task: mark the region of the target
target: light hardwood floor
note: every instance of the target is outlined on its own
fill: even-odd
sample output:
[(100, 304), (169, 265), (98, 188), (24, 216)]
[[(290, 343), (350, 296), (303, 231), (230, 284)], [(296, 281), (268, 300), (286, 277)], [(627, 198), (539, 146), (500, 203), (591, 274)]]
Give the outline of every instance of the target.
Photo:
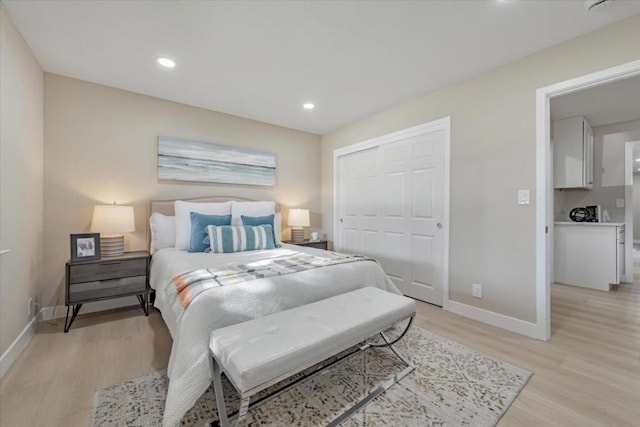
[[(552, 339), (548, 342), (537, 341), (449, 313), (425, 303), (418, 303), (417, 325), (480, 351), (533, 372), (533, 376), (501, 421), (499, 426), (638, 426), (640, 418), (640, 266), (639, 262), (635, 285), (620, 285), (610, 293), (560, 285), (552, 285)], [(130, 308), (79, 316), (69, 334), (62, 333), (62, 321), (55, 325), (43, 323), (24, 352), (0, 382), (0, 426), (88, 426), (94, 391), (132, 377), (143, 375), (167, 367), (171, 339), (158, 311), (154, 310), (149, 317), (144, 317), (139, 309)]]

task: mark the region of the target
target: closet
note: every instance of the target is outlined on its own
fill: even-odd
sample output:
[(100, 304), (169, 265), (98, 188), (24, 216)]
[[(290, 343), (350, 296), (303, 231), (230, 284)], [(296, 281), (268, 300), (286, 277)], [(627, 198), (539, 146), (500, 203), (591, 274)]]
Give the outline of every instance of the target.
[(428, 127), (421, 129), (414, 129), (374, 139), (364, 146), (344, 150), (335, 157), (336, 181), (336, 251), (365, 254), (378, 260), (389, 277), (405, 295), (442, 306), (443, 281), (445, 274), (445, 143), (448, 129)]

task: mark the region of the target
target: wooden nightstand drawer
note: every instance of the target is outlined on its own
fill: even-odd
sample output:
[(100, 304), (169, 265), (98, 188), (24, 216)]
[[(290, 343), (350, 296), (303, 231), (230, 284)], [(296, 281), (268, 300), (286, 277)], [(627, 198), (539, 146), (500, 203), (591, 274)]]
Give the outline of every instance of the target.
[(122, 278), (98, 281), (70, 284), (67, 304), (74, 304), (91, 300), (96, 300), (118, 296), (123, 296), (129, 294), (135, 294), (145, 292), (147, 288), (147, 284), (146, 275)]
[(72, 284), (93, 281), (122, 278), (126, 277), (146, 275), (147, 269), (147, 259), (140, 259), (105, 261), (93, 263), (71, 265), (69, 271), (69, 283)]

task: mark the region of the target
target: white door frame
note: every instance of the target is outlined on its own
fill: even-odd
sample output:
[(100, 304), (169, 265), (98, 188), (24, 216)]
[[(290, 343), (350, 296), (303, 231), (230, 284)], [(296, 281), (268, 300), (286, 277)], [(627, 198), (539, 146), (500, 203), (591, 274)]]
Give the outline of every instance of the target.
[(338, 157), (372, 148), (381, 146), (411, 137), (441, 130), (444, 132), (444, 217), (442, 222), (445, 229), (443, 236), (443, 287), (442, 291), (443, 299), (443, 308), (448, 310), (449, 304), (449, 252), (450, 218), (449, 206), (450, 202), (450, 150), (451, 128), (451, 116), (440, 119), (377, 137), (334, 150), (333, 155), (333, 236), (336, 246), (340, 247), (341, 243), (340, 239), (338, 209), (339, 202), (338, 193), (339, 174)]
[(551, 251), (547, 251), (547, 235), (544, 227), (553, 227), (553, 223), (547, 224), (547, 217), (552, 218), (553, 205), (547, 200), (549, 188), (548, 176), (552, 176), (549, 168), (551, 163), (548, 155), (550, 140), (550, 99), (559, 96), (635, 76), (640, 75), (640, 59), (617, 66), (562, 82), (537, 89), (536, 94), (536, 236), (536, 338), (546, 340), (551, 338), (550, 317), (550, 279)]
[(633, 279), (634, 263), (633, 259), (634, 231), (634, 226), (640, 226), (640, 224), (634, 224), (633, 211), (634, 206), (633, 195), (633, 183), (634, 179), (633, 172), (634, 159), (633, 152), (635, 147), (640, 147), (640, 140), (638, 141), (630, 141), (625, 143), (625, 161), (624, 173), (625, 195), (625, 274), (622, 279), (626, 282), (632, 283)]

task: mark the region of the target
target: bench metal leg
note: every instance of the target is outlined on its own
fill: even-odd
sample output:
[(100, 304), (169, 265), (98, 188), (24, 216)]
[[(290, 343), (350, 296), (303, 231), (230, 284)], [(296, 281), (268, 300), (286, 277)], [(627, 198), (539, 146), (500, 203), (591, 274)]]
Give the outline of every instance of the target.
[(411, 361), (403, 357), (393, 348), (393, 344), (397, 343), (408, 331), (413, 321), (412, 316), (406, 328), (399, 337), (392, 341), (383, 332), (379, 332), (385, 344), (375, 344), (369, 343), (360, 348), (363, 350), (363, 372), (366, 372), (366, 349), (373, 347), (388, 347), (406, 366), (402, 371), (394, 375), (391, 379), (380, 385), (366, 396), (352, 406), (346, 411), (328, 424), (327, 427), (338, 427), (357, 412), (378, 396), (384, 393), (416, 369)]
[(242, 399), (238, 414), (238, 420), (236, 426), (237, 427), (244, 427), (246, 422), (246, 416), (248, 412), (250, 401), (250, 397), (249, 397)]
[(227, 427), (229, 426), (223, 392), (222, 381), (221, 377), (222, 373), (217, 361), (213, 360), (213, 372), (214, 370), (213, 379), (214, 390), (215, 394), (219, 420), (221, 427)]
[(402, 371), (386, 382), (380, 385), (342, 414), (329, 423), (326, 427), (338, 427), (370, 402), (380, 395), (384, 393), (415, 369), (414, 365), (408, 366)]

